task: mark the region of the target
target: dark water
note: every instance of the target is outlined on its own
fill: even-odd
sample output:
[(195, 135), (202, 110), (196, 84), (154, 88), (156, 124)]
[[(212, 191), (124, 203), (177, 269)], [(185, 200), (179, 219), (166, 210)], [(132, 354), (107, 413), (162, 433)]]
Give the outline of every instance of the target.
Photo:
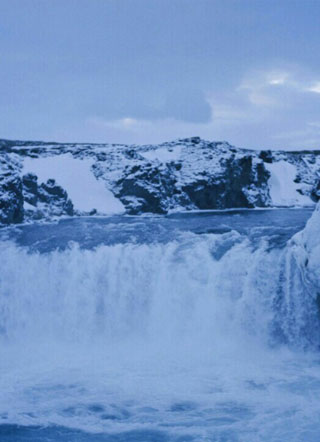
[(76, 430), (73, 430), (61, 427), (52, 427), (48, 428), (34, 427), (26, 427), (14, 425), (2, 425), (0, 428), (0, 440), (3, 442), (16, 442), (20, 441), (33, 442), (115, 442), (163, 442), (172, 441), (179, 442), (196, 441), (192, 436), (188, 437), (184, 436), (171, 439), (165, 432), (143, 430), (138, 430), (129, 432), (125, 432), (116, 435), (96, 434), (90, 434)]
[(312, 213), (312, 209), (278, 209), (276, 210), (237, 210), (209, 212), (184, 213), (155, 217), (124, 217), (126, 216), (71, 218), (48, 224), (35, 224), (0, 230), (0, 238), (14, 239), (19, 245), (42, 252), (47, 252), (57, 249), (62, 250), (69, 246), (71, 242), (78, 242), (82, 248), (90, 249), (99, 245), (111, 245), (119, 243), (138, 243), (167, 242), (177, 239), (182, 233), (191, 232), (198, 234), (219, 234), (229, 232), (233, 230), (247, 236), (252, 240), (259, 240), (264, 236), (271, 244), (282, 247), (293, 234), (302, 229)]

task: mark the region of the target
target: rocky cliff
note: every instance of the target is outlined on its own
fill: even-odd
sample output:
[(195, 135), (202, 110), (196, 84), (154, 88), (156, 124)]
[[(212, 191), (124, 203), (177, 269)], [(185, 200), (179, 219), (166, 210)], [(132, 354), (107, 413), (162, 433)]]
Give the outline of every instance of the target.
[(225, 142), (212, 142), (193, 137), (156, 145), (72, 144), (0, 140), (0, 223), (5, 224), (18, 223), (36, 219), (51, 219), (55, 217), (78, 215), (123, 213), (135, 215), (145, 213), (165, 214), (171, 211), (284, 206), (285, 207), (311, 205), (320, 199), (320, 151), (301, 151), (295, 152), (239, 149)]

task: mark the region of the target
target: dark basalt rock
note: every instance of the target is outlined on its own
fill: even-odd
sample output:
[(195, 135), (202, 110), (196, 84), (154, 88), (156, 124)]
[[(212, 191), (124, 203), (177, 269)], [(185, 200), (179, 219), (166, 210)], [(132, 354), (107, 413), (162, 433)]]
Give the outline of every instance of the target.
[(38, 185), (37, 184), (37, 176), (34, 174), (30, 173), (25, 175), (22, 177), (22, 180), (24, 188), (29, 188), (27, 189), (36, 194)]
[[(225, 161), (223, 173), (216, 177), (210, 177), (206, 180), (202, 179), (183, 187), (183, 189), (196, 207), (201, 210), (232, 208), (244, 207), (249, 208), (257, 206), (266, 206), (268, 197), (267, 182), (270, 173), (264, 167), (263, 162), (253, 165), (252, 156), (246, 156), (239, 159), (232, 158)], [(254, 188), (266, 188), (266, 192), (262, 193), (258, 193), (255, 197), (250, 190)]]
[(311, 192), (311, 196), (312, 200), (316, 202), (320, 200), (320, 179), (316, 181), (313, 187)]
[(125, 177), (117, 182), (117, 191), (116, 195), (121, 201), (125, 205), (126, 209), (129, 214), (137, 214), (143, 212), (148, 212), (160, 214), (167, 213), (166, 204), (167, 200), (175, 193), (175, 183), (174, 174), (172, 174), (172, 165), (165, 168), (160, 168), (149, 163), (147, 163), (144, 168), (139, 165), (135, 165), (131, 168), (127, 168), (125, 172)]
[(57, 185), (54, 179), (49, 179), (46, 183), (42, 183), (38, 188), (38, 195), (39, 201), (49, 204), (52, 207), (54, 212), (62, 215), (64, 214), (72, 216), (74, 214), (72, 201), (68, 199), (68, 194), (61, 186)]
[(54, 179), (50, 179), (45, 183), (38, 185), (38, 180), (36, 175), (32, 174), (28, 174), (23, 176), (22, 180), (23, 184), (23, 192), (24, 200), (36, 208), (34, 213), (30, 214), (31, 217), (36, 219), (45, 218), (49, 216), (73, 215), (74, 213), (72, 202), (68, 198), (68, 194), (62, 187), (57, 184)]
[(183, 190), (187, 195), (190, 200), (197, 208), (201, 210), (216, 209), (222, 208), (219, 199), (225, 189), (223, 183), (218, 181), (217, 182), (205, 180), (199, 180), (183, 187)]
[[(213, 209), (266, 207), (274, 205), (270, 195), (269, 170), (274, 170), (270, 163), (284, 162), (293, 165), (297, 171), (293, 182), (287, 184), (299, 193), (317, 202), (320, 198), (320, 151), (308, 151), (290, 152), (265, 150), (259, 151), (237, 148), (224, 141), (205, 141), (198, 137), (191, 137), (155, 145), (84, 144), (35, 142), (0, 140), (0, 222), (7, 223), (65, 215), (74, 214), (74, 208), (65, 190), (53, 178), (44, 183), (39, 183), (36, 175), (32, 174), (22, 175), (22, 167), (25, 157), (39, 158), (67, 154), (78, 160), (88, 160), (92, 162), (91, 171), (123, 204), (127, 214), (137, 214), (148, 213), (165, 214), (172, 210)], [(24, 211), (23, 202), (27, 203)], [(82, 211), (75, 214), (84, 215)]]
[(201, 138), (199, 136), (196, 136), (192, 137), (179, 139), (179, 142), (182, 143), (186, 143), (199, 144), (201, 142)]
[(267, 151), (261, 151), (259, 155), (259, 158), (263, 160), (266, 163), (271, 163), (273, 162), (273, 158), (272, 153), (270, 150), (265, 150)]
[(23, 221), (24, 217), (23, 205), (22, 184), (21, 180), (17, 172), (17, 164), (10, 159), (8, 155), (1, 155), (0, 160), (0, 223), (3, 224), (19, 223)]
[[(253, 163), (253, 158), (250, 154), (238, 159), (233, 154), (231, 158), (222, 160), (222, 168), (220, 174), (213, 176), (209, 174), (204, 170), (198, 173), (198, 178), (191, 182), (182, 186), (177, 185), (176, 173), (181, 171), (183, 165), (179, 162), (170, 162), (160, 166), (149, 163), (140, 164), (125, 168), (125, 176), (117, 182), (117, 192), (116, 196), (120, 198), (128, 213), (135, 214), (144, 212), (159, 213), (167, 213), (170, 204), (178, 203), (182, 206), (197, 208), (201, 210), (230, 208), (235, 207), (245, 207), (266, 206), (269, 197), (267, 183), (270, 175), (262, 162)], [(259, 189), (263, 188), (265, 192), (255, 194), (252, 190), (255, 186)]]
[(49, 202), (53, 200), (67, 199), (67, 193), (63, 188), (56, 184), (56, 181), (53, 179), (49, 179), (46, 183), (42, 183), (39, 187), (38, 189), (38, 193), (40, 200), (45, 202)]
[(7, 224), (14, 224), (22, 222), (24, 218), (23, 204), (22, 185), (21, 179), (17, 176), (9, 177), (6, 179), (2, 176), (0, 176), (0, 194), (3, 196), (0, 200), (0, 223)]
[(38, 189), (37, 176), (33, 174), (29, 173), (31, 174), (27, 174), (22, 177), (23, 188), (24, 200), (30, 204), (34, 206), (36, 206), (38, 201)]
[[(254, 164), (252, 155), (248, 155), (238, 159), (233, 159), (227, 160), (225, 174), (226, 178), (225, 206), (226, 208), (237, 207), (264, 207), (267, 203), (269, 195), (267, 188), (267, 184), (270, 174), (265, 168), (264, 164), (262, 162)], [(266, 189), (266, 192), (259, 192), (255, 198), (251, 196), (249, 190), (253, 188), (260, 189)]]

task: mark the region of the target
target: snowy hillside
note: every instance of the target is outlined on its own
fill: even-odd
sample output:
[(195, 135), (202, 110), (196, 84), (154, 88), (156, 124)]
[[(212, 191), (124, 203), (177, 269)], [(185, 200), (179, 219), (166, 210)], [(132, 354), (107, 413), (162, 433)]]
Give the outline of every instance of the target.
[(74, 144), (31, 142), (0, 140), (0, 222), (7, 224), (37, 219), (50, 219), (62, 216), (97, 214), (116, 214), (121, 213), (134, 214), (151, 213), (164, 214), (171, 211), (237, 208), (306, 206), (314, 204), (320, 197), (320, 151), (287, 152), (283, 151), (258, 151), (236, 148), (225, 142), (210, 142), (194, 137), (156, 145)]

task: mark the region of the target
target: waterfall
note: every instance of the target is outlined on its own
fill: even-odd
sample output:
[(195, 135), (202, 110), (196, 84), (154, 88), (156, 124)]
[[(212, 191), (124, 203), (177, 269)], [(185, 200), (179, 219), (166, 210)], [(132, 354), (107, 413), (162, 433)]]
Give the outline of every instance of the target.
[(183, 234), (176, 240), (165, 243), (101, 245), (91, 250), (83, 250), (76, 244), (63, 251), (54, 250), (48, 253), (31, 252), (10, 242), (1, 243), (0, 252), (1, 269), (0, 282), (0, 328), (2, 341), (21, 341), (42, 339), (67, 342), (90, 342), (102, 338), (107, 345), (115, 339), (137, 338), (154, 341), (165, 340), (172, 342), (179, 340), (205, 341), (210, 345), (230, 337), (236, 341), (250, 336), (266, 344), (278, 336), (282, 341), (305, 345), (306, 341), (315, 344), (318, 338), (312, 337), (318, 320), (315, 301), (297, 258), (297, 254), (290, 243), (285, 249), (274, 248), (270, 249), (264, 240), (254, 246), (247, 237), (236, 232), (229, 232), (221, 235), (209, 234), (205, 235)]
[[(0, 242), (0, 439), (12, 431), (20, 442), (27, 433), (32, 438), (71, 440), (194, 441), (226, 441), (245, 442), (268, 441), (318, 441), (320, 384), (319, 365), (319, 241), (317, 213), (312, 217), (303, 231), (292, 236), (291, 218), (297, 232), (296, 220), (302, 213), (254, 212), (251, 219), (246, 215), (187, 219), (189, 231), (182, 229), (184, 219), (153, 218), (147, 221), (130, 219), (127, 224), (121, 220), (74, 221), (5, 231)], [(279, 221), (270, 228), (270, 219)]]

